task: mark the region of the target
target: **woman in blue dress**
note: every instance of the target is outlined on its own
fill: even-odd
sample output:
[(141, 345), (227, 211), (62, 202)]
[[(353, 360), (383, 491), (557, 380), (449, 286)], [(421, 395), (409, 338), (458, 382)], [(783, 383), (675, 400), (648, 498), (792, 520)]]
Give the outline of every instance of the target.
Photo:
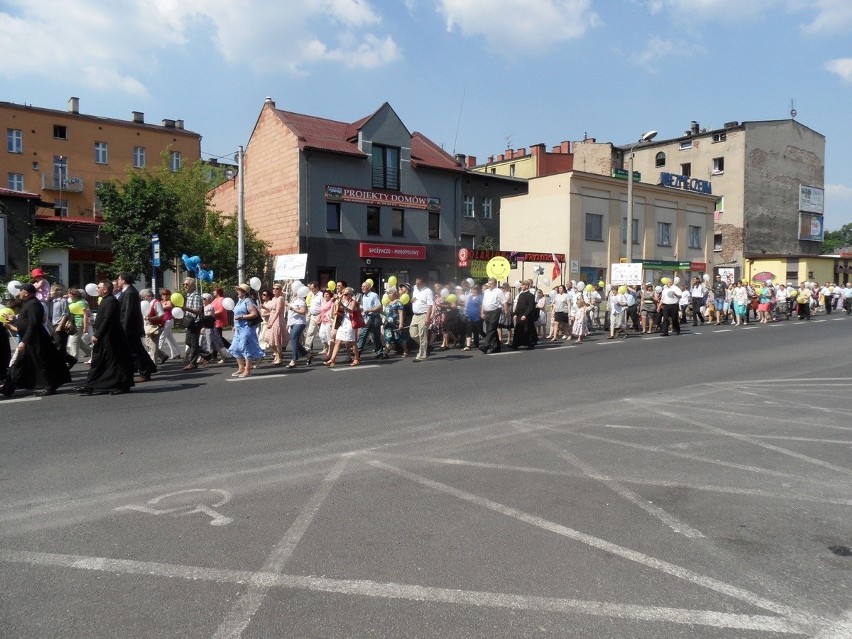
[(383, 322), (385, 345), (381, 357), (387, 359), (392, 349), (396, 352), (397, 346), (402, 344), (401, 329), (404, 325), (404, 312), (402, 303), (399, 300), (399, 295), (398, 291), (395, 287), (391, 287), (386, 290), (389, 300), (389, 304), (383, 308)]
[(229, 352), (236, 358), (238, 369), (232, 376), (237, 377), (248, 377), (254, 363), (262, 359), (264, 353), (259, 344), (255, 326), (250, 323), (260, 317), (259, 309), (251, 296), (252, 290), (249, 284), (244, 283), (237, 286), (237, 302), (234, 308), (234, 336)]

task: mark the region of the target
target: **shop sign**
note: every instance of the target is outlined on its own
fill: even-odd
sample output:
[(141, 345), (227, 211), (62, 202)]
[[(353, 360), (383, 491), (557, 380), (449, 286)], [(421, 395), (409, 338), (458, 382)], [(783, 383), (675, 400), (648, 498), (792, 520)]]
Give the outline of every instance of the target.
[(682, 175), (678, 175), (661, 171), (660, 176), (660, 185), (667, 187), (707, 194), (712, 194), (712, 189), (711, 182)]
[(691, 268), (692, 262), (688, 261), (674, 261), (652, 260), (642, 260), (641, 262), (644, 268), (648, 270), (692, 270)]
[(422, 245), (407, 245), (385, 244), (367, 243), (361, 242), (359, 245), (359, 255), (361, 258), (382, 259), (413, 260), (426, 260), (426, 247)]
[(325, 185), (325, 200), (332, 202), (348, 202), (359, 203), (376, 206), (387, 206), (401, 208), (426, 210), (436, 212), (441, 210), (441, 198), (411, 194), (407, 194), (395, 191), (388, 191), (365, 189), (354, 187), (347, 187), (331, 185)]

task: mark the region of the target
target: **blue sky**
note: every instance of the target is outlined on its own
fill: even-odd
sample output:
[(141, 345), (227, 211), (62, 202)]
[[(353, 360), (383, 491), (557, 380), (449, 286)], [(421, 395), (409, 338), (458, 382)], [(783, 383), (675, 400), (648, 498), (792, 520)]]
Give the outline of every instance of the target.
[(657, 129), (661, 139), (680, 136), (693, 119), (710, 129), (729, 121), (789, 119), (792, 99), (800, 122), (826, 136), (826, 227), (832, 231), (852, 221), (852, 172), (847, 161), (852, 141), (852, 0), (297, 0), (0, 0), (1, 100), (65, 110), (69, 96), (80, 97), (82, 113), (129, 119), (132, 111), (145, 111), (147, 122), (183, 118), (187, 128), (202, 134), (203, 156), (232, 156), (239, 145), (246, 144), (265, 97), (271, 95), (279, 108), (346, 121), (358, 120), (388, 101), (411, 130), (421, 132), (451, 152), (475, 155), (481, 161), (506, 149), (593, 137), (618, 144), (634, 141), (646, 130)]

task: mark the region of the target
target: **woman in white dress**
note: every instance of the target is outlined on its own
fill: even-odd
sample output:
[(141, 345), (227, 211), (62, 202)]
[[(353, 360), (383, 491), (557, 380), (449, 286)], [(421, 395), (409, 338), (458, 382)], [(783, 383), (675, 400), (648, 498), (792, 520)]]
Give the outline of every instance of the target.
[(358, 303), (353, 299), (354, 291), (350, 286), (343, 290), (342, 296), (332, 313), (333, 321), (337, 325), (333, 350), (325, 365), (331, 367), (335, 366), (338, 353), (342, 343), (347, 348), (351, 348), (353, 353), (353, 359), (349, 366), (356, 366), (360, 364), (359, 354), (357, 346), (357, 332), (352, 325), (352, 311), (358, 308)]

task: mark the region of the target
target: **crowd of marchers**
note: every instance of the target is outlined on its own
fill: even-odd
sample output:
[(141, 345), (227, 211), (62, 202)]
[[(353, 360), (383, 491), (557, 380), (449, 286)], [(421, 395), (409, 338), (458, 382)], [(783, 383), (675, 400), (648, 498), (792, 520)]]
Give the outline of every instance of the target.
[[(133, 275), (124, 272), (114, 281), (104, 280), (82, 291), (49, 284), (40, 268), (32, 270), (33, 283), (21, 285), (15, 298), (0, 310), (0, 378), (0, 394), (10, 397), (18, 388), (35, 389), (38, 395), (51, 395), (71, 380), (70, 369), (80, 362), (88, 366), (84, 382), (74, 390), (82, 394), (122, 394), (147, 381), (170, 359), (181, 360), (184, 372), (235, 361), (234, 377), (248, 377), (262, 363), (291, 368), (315, 364), (359, 366), (364, 358), (410, 357), (413, 362), (424, 362), (437, 350), (457, 349), (491, 354), (506, 349), (534, 349), (541, 341), (581, 343), (596, 332), (613, 339), (635, 335), (680, 333), (681, 325), (769, 323), (783, 319), (809, 320), (815, 312), (852, 314), (852, 283), (753, 283), (702, 276), (684, 284), (677, 278), (630, 286), (572, 282), (557, 286), (546, 294), (531, 280), (518, 281), (514, 287), (494, 279), (428, 284), (419, 276), (413, 284), (390, 277), (380, 295), (371, 279), (361, 283), (357, 290), (341, 280), (321, 287), (318, 282), (282, 281), (263, 289), (258, 278), (237, 287), (234, 300), (218, 289), (201, 294), (193, 277), (184, 278), (182, 293), (135, 288)], [(96, 309), (91, 309), (84, 294), (99, 298)], [(183, 344), (177, 341), (174, 329), (183, 328)], [(234, 326), (230, 342), (225, 329)]]

